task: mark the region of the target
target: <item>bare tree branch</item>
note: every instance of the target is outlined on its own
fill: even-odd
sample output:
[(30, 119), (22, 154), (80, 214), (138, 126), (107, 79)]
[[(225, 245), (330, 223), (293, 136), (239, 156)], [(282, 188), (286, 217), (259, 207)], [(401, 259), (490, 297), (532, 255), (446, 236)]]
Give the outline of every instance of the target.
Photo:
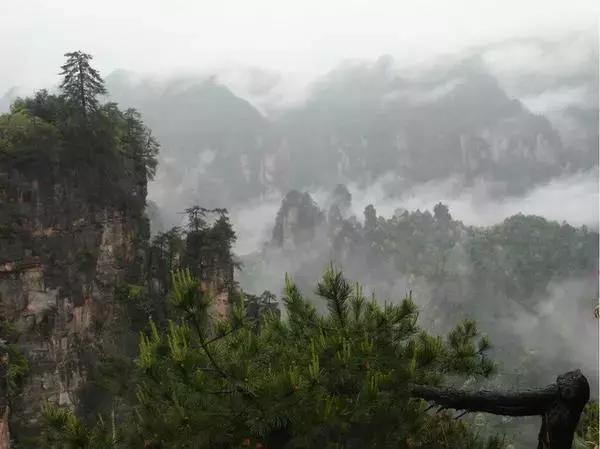
[(434, 387), (417, 385), (412, 387), (411, 392), (412, 396), (440, 405), (440, 409), (450, 408), (467, 412), (485, 412), (498, 415), (513, 416), (542, 416), (542, 424), (538, 438), (538, 449), (571, 449), (576, 427), (582, 412), (590, 396), (590, 389), (586, 378), (580, 371), (576, 370), (558, 376), (556, 383), (543, 388), (513, 392), (491, 391), (486, 390), (474, 391), (468, 391), (450, 388)]

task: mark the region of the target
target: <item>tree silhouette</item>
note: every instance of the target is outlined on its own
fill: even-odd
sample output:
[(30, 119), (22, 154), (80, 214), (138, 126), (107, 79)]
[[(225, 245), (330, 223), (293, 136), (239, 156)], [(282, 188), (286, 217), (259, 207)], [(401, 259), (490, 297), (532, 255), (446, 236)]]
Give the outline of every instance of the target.
[(97, 110), (98, 102), (96, 97), (107, 93), (104, 83), (97, 70), (90, 66), (91, 55), (78, 50), (73, 52), (66, 53), (67, 61), (62, 67), (61, 65), (63, 80), (60, 87), (65, 97), (80, 109), (83, 116), (87, 117), (88, 113)]

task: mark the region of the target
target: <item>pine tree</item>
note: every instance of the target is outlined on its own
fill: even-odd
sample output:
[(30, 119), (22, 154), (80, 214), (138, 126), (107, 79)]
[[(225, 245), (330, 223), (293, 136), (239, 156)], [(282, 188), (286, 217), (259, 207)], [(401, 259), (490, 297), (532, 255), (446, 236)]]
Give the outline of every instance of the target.
[(90, 112), (97, 110), (98, 106), (97, 96), (107, 94), (104, 83), (97, 70), (90, 66), (91, 55), (80, 51), (66, 53), (67, 60), (65, 64), (61, 67), (62, 71), (63, 80), (60, 87), (65, 97), (79, 109), (84, 117), (87, 117)]
[(226, 209), (208, 209), (198, 206), (194, 206), (185, 210), (188, 220), (183, 264), (191, 270), (195, 275), (204, 280), (208, 279), (217, 272), (225, 270), (233, 266), (231, 251), (232, 245), (235, 240), (236, 236), (228, 217)]
[(145, 185), (148, 180), (152, 180), (156, 172), (157, 162), (157, 156), (159, 149), (159, 144), (152, 135), (150, 129), (145, 126), (142, 120), (141, 115), (135, 108), (128, 108), (123, 115), (125, 122), (125, 132), (122, 141), (124, 148), (127, 157), (131, 158), (134, 166), (133, 169), (135, 175), (139, 180), (139, 182)]
[[(318, 286), (318, 293), (327, 303), (330, 312), (322, 317), (288, 277), (282, 301), (287, 311), (285, 320), (273, 313), (262, 316), (260, 326), (245, 313), (243, 302), (237, 304), (229, 321), (214, 321), (209, 315), (211, 299), (201, 292), (199, 282), (187, 271), (174, 273), (170, 297), (172, 318), (164, 330), (152, 322), (149, 332), (141, 337), (136, 375), (131, 380), (136, 396), (129, 422), (114, 431), (114, 442), (102, 447), (114, 449), (121, 447), (208, 448), (346, 448), (477, 449), (502, 447), (495, 439), (486, 445), (471, 432), (466, 424), (445, 414), (426, 413), (426, 403), (410, 398), (410, 384), (439, 385), (448, 376), (487, 376), (492, 366), (485, 355), (487, 348), (473, 323), (468, 322), (458, 327), (445, 339), (428, 335), (416, 326), (417, 308), (410, 297), (397, 304), (380, 305), (363, 297), (361, 287), (353, 287), (331, 266)], [(45, 418), (53, 439), (42, 441), (41, 448), (79, 447), (83, 449), (94, 449), (93, 441), (108, 442), (102, 421), (81, 433), (82, 424), (49, 408)]]
[(170, 273), (179, 268), (183, 257), (185, 245), (185, 237), (179, 227), (174, 227), (163, 233), (156, 234), (153, 238), (149, 249), (148, 266), (148, 271), (149, 279), (155, 281), (150, 284), (156, 283), (156, 290), (158, 294), (163, 295), (167, 293), (170, 283)]

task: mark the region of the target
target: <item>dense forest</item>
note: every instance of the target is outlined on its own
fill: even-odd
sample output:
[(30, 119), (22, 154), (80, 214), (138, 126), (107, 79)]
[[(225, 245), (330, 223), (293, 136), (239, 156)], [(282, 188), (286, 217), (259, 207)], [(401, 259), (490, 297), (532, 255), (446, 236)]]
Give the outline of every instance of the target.
[[(335, 260), (366, 278), (376, 285), (384, 283), (399, 274), (417, 280), (422, 279), (428, 282), (460, 286), (459, 280), (465, 279), (472, 284), (487, 285), (507, 298), (522, 301), (536, 296), (551, 280), (572, 276), (593, 277), (598, 267), (597, 253), (598, 233), (584, 226), (577, 228), (565, 223), (560, 224), (535, 216), (516, 215), (495, 226), (484, 228), (466, 226), (461, 221), (453, 219), (446, 204), (438, 203), (432, 211), (407, 211), (399, 207), (391, 218), (378, 216), (374, 205), (368, 205), (360, 222), (351, 212), (352, 197), (344, 185), (338, 185), (330, 195), (327, 210), (321, 210), (307, 193), (292, 191), (283, 200), (276, 217), (271, 240), (263, 249), (264, 258), (257, 258), (256, 263), (268, 263), (269, 254), (299, 253), (295, 270), (302, 270), (302, 265), (314, 267)], [(467, 284), (460, 293), (474, 300), (482, 291), (465, 291)], [(249, 256), (247, 261), (252, 262), (254, 257)]]
[[(577, 283), (572, 309), (592, 315), (597, 302), (598, 232), (520, 214), (489, 228), (470, 227), (453, 218), (447, 206), (439, 202), (431, 212), (398, 210), (392, 217), (379, 217), (375, 205), (366, 206), (361, 220), (351, 214), (352, 197), (345, 185), (336, 185), (323, 211), (307, 193), (291, 190), (283, 199), (270, 240), (260, 252), (238, 260), (232, 249), (237, 237), (226, 208), (191, 205), (181, 212), (185, 226), (151, 234), (147, 205), (148, 184), (157, 172), (159, 144), (137, 110), (102, 101), (108, 92), (88, 53), (67, 52), (59, 92), (38, 91), (33, 97), (15, 100), (0, 124), (0, 449), (237, 448), (420, 448), (509, 449), (520, 417), (536, 416), (541, 447), (551, 447), (574, 437), (576, 449), (592, 449), (598, 440), (598, 407), (581, 372), (569, 370), (581, 368), (594, 386), (598, 370), (578, 350), (568, 355), (570, 340), (541, 332), (546, 341), (524, 340), (526, 333), (509, 334), (518, 317), (543, 315), (544, 300), (553, 284)], [(477, 72), (473, 76), (500, 101), (491, 105), (503, 114), (514, 114), (546, 130), (552, 147), (555, 137), (549, 125), (499, 94), (495, 82)], [(362, 163), (361, 148), (347, 144), (357, 165), (348, 167), (348, 177), (363, 171), (382, 174), (386, 160)], [(305, 154), (298, 163), (297, 176), (327, 177)], [(502, 390), (546, 387), (533, 394), (535, 405), (513, 405), (521, 399)], [(448, 166), (442, 159), (436, 167), (415, 160), (411, 170), (416, 178), (430, 176), (425, 170), (440, 171)], [(321, 152), (313, 134), (301, 132), (293, 145)], [(480, 386), (491, 388), (500, 399), (473, 405)], [(502, 426), (478, 412), (515, 417), (510, 426)], [(568, 397), (564, 385), (573, 379), (584, 387)], [(459, 90), (446, 107), (455, 109), (462, 98)], [(440, 117), (445, 111), (424, 108), (419, 113)], [(248, 139), (242, 128), (230, 148)], [(554, 418), (557, 407), (567, 407), (564, 420)], [(530, 345), (542, 352), (553, 347), (542, 357), (529, 354)], [(341, 131), (351, 133), (347, 126), (362, 118), (350, 116)], [(557, 167), (551, 163), (539, 173), (542, 178)], [(408, 152), (425, 134), (414, 133)], [(283, 119), (284, 126), (294, 120), (296, 112)], [(218, 157), (226, 171), (228, 155)], [(324, 114), (318, 101), (309, 106)], [(222, 90), (206, 85), (216, 96)]]
[[(467, 226), (452, 217), (447, 206), (440, 203), (431, 211), (408, 211), (400, 208), (389, 218), (379, 216), (373, 205), (366, 206), (361, 220), (352, 214), (352, 197), (344, 185), (339, 185), (331, 192), (322, 210), (308, 194), (292, 191), (283, 200), (274, 221), (272, 237), (260, 252), (243, 257), (239, 279), (242, 286), (251, 289), (267, 288), (277, 292), (282, 282), (271, 274), (277, 269), (284, 269), (293, 276), (303, 288), (308, 289), (321, 268), (331, 260), (336, 260), (348, 275), (362, 283), (369, 294), (393, 303), (397, 293), (412, 293), (421, 307), (419, 320), (426, 329), (433, 332), (449, 331), (454, 324), (465, 317), (475, 319), (495, 343), (491, 351), (500, 368), (497, 376), (480, 385), (512, 385), (525, 387), (542, 379), (548, 382), (552, 380), (551, 369), (566, 369), (574, 364), (583, 367), (592, 379), (593, 391), (597, 396), (597, 344), (594, 339), (598, 328), (593, 316), (598, 294), (598, 233), (584, 227), (576, 228), (566, 223), (551, 222), (536, 216), (516, 215), (497, 225), (485, 228)], [(521, 422), (516, 430), (513, 423), (499, 423), (495, 426), (519, 442), (526, 443)], [(528, 432), (532, 436), (536, 431), (532, 422)]]

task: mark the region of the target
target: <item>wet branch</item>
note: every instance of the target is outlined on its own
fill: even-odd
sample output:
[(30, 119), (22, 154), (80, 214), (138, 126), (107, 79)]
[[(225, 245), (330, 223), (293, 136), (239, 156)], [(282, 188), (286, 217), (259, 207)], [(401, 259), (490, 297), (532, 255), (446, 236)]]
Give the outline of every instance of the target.
[(413, 386), (412, 391), (413, 396), (432, 402), (447, 408), (472, 412), (485, 412), (498, 415), (513, 416), (529, 416), (542, 415), (556, 398), (558, 392), (556, 384), (544, 388), (519, 392), (504, 392), (483, 390), (471, 392), (457, 389), (422, 386)]
[(571, 449), (575, 431), (582, 412), (590, 396), (590, 389), (586, 378), (580, 371), (576, 370), (558, 376), (556, 383), (543, 388), (513, 392), (491, 391), (486, 390), (468, 391), (457, 389), (416, 385), (411, 388), (412, 397), (420, 398), (438, 405), (445, 409), (463, 410), (467, 412), (484, 412), (498, 415), (513, 416), (542, 416), (542, 424), (538, 437), (538, 449)]

